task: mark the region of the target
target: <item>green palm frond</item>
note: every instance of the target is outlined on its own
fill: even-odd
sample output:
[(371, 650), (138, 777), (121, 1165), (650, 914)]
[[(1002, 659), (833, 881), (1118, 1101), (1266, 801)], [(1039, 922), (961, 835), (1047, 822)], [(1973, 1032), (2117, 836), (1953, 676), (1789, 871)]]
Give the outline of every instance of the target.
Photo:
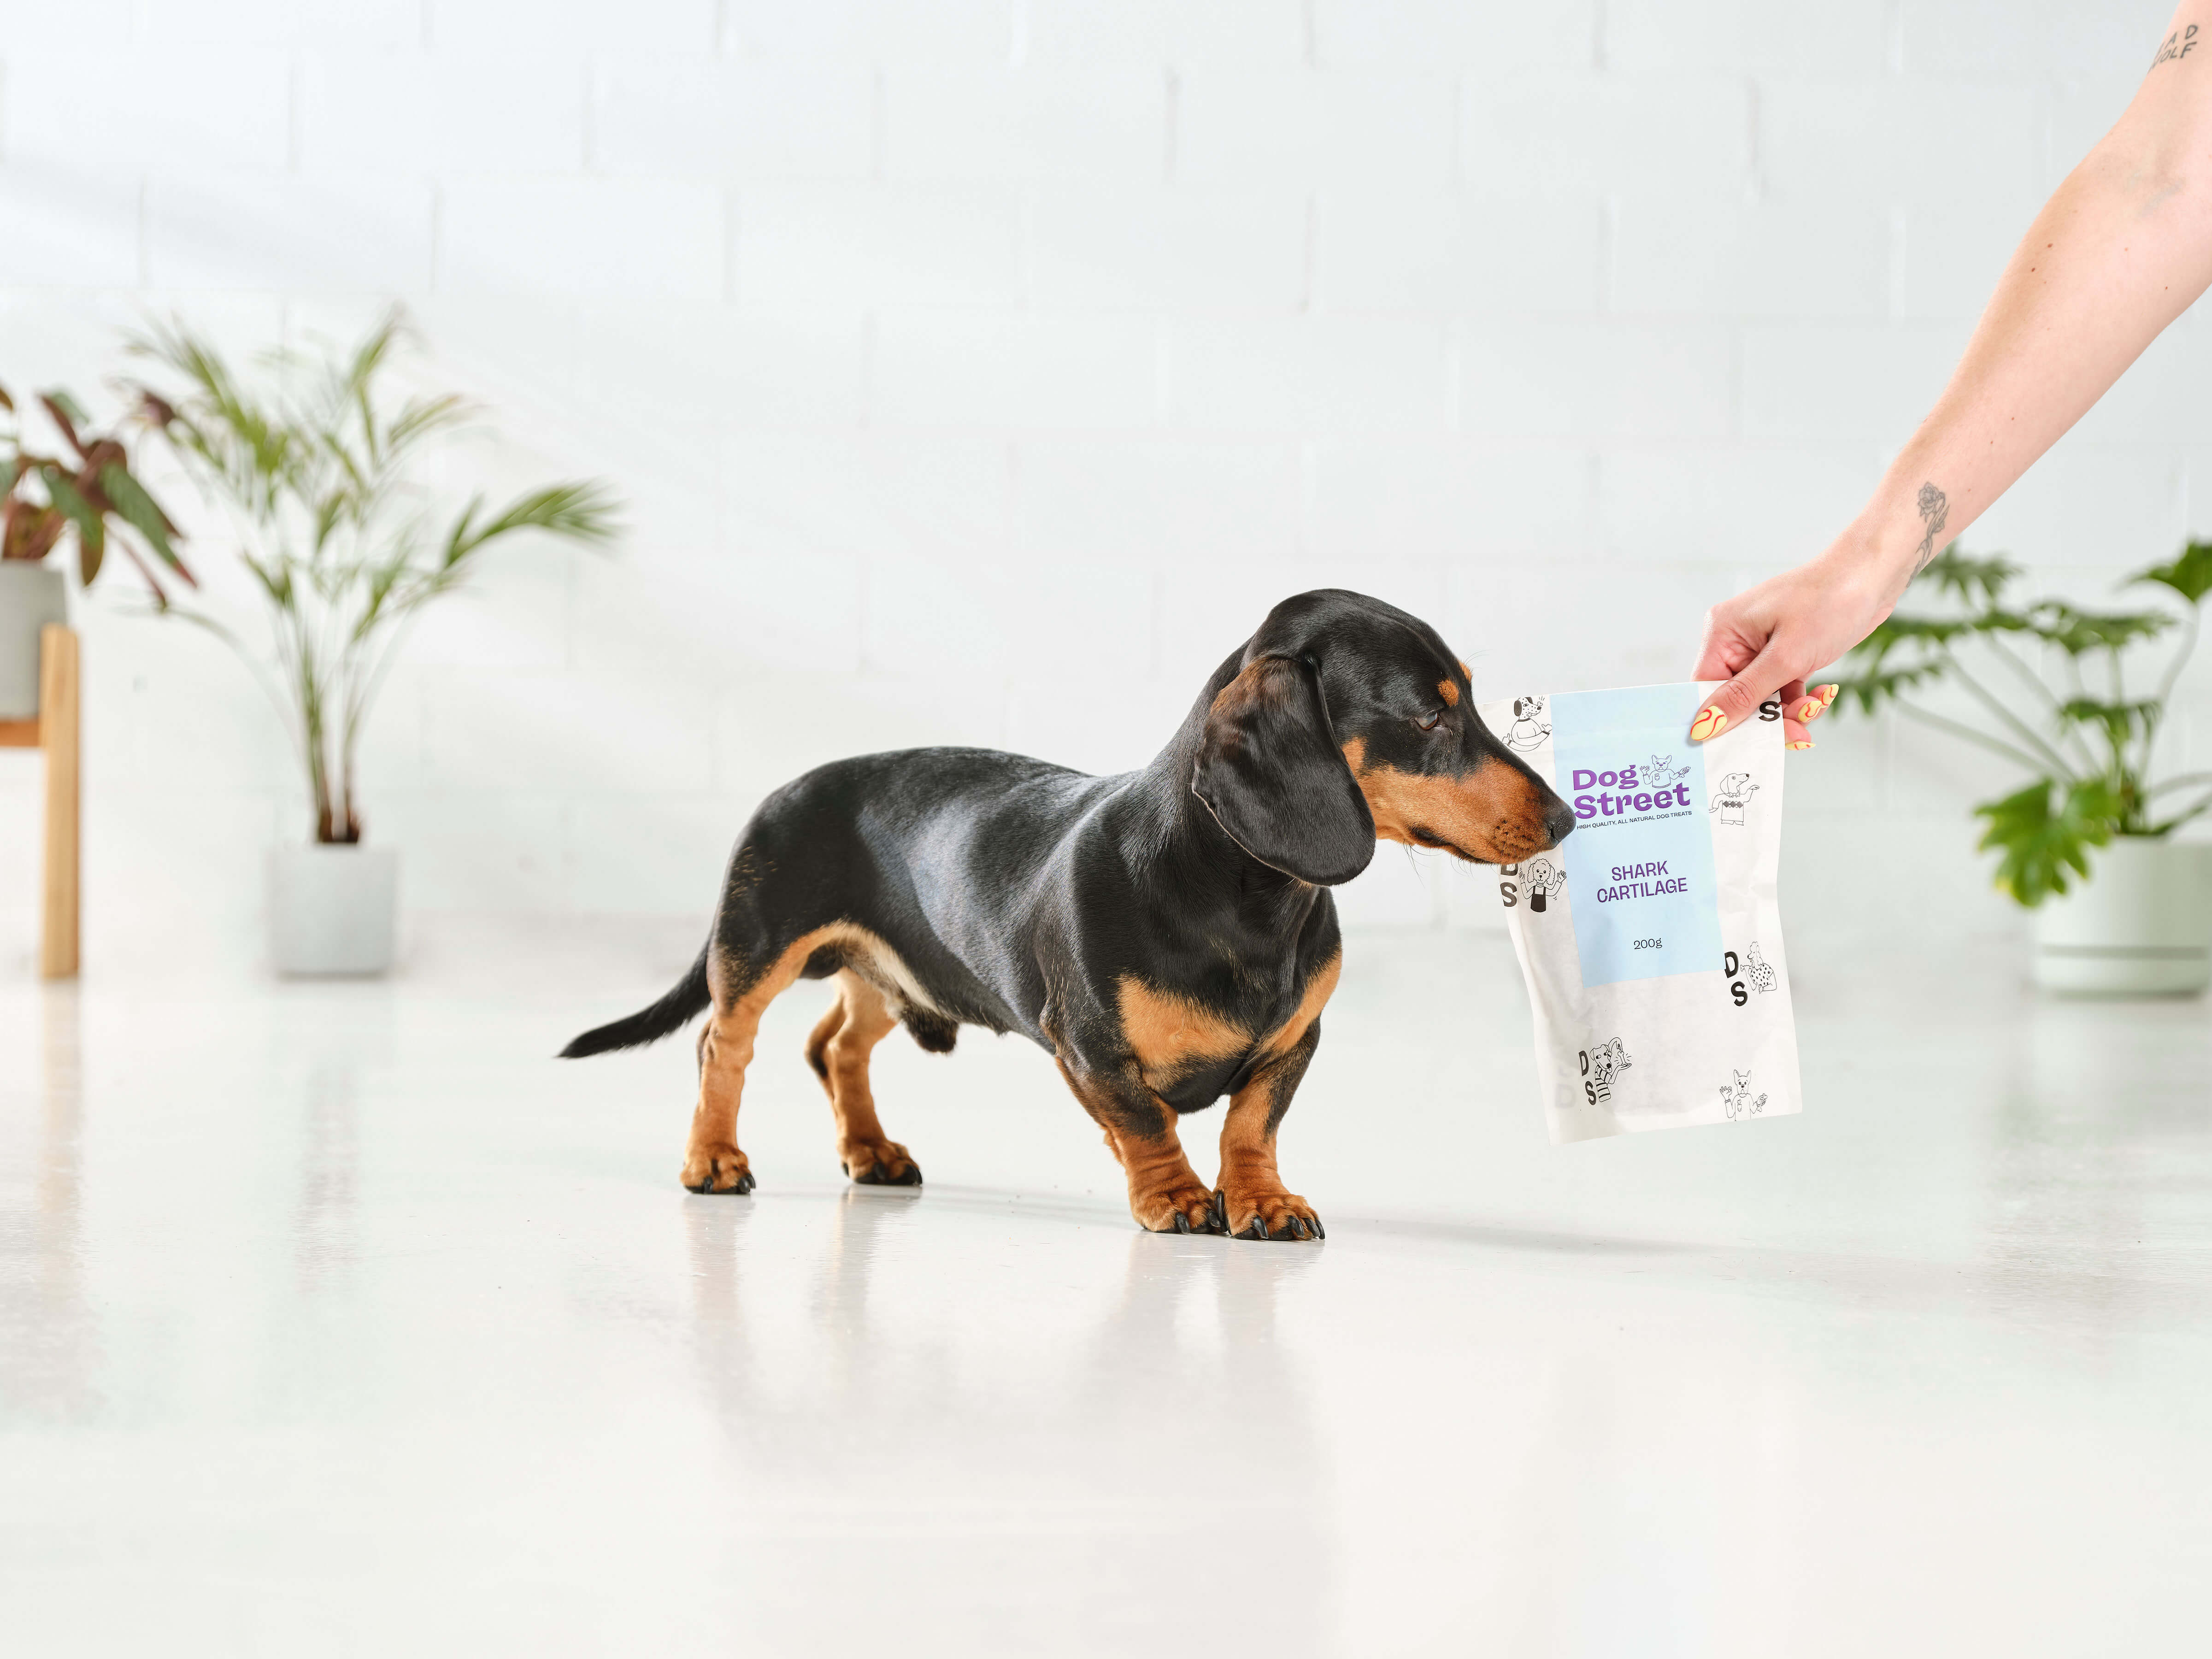
[(351, 841), (360, 834), (353, 780), (357, 739), (408, 621), (426, 605), (462, 586), (477, 553), (511, 535), (532, 531), (586, 547), (605, 547), (617, 533), (615, 501), (602, 484), (568, 482), (527, 492), (493, 512), (475, 495), (441, 537), (428, 535), (424, 519), (434, 508), (412, 458), (471, 416), (473, 406), (454, 393), (390, 397), (386, 383), (411, 339), (404, 315), (391, 311), (349, 349), (270, 353), (263, 376), (252, 381), (233, 371), (219, 349), (179, 321), (156, 322), (132, 338), (131, 349), (172, 384), (142, 390), (142, 405), (209, 495), (226, 503), (241, 528), (241, 556), (269, 611), (276, 661), (267, 682), (278, 690), (316, 807), (319, 836)]

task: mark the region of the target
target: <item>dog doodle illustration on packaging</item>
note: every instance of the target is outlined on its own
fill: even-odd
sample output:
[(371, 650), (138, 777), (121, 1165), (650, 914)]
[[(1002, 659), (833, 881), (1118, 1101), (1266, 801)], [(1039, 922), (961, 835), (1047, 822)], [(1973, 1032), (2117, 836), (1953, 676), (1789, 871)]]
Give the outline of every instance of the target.
[(1686, 778), (1690, 768), (1686, 762), (1675, 763), (1671, 757), (1652, 755), (1644, 775), (1655, 792), (1670, 790)]
[(1743, 1116), (1761, 1115), (1769, 1097), (1764, 1093), (1753, 1099), (1747, 1098), (1751, 1077), (1747, 1071), (1733, 1071), (1733, 1083), (1722, 1085), (1719, 1091), (1727, 1118), (1733, 1121)]
[(1757, 991), (1763, 993), (1775, 990), (1778, 981), (1776, 969), (1764, 959), (1759, 943), (1753, 941), (1747, 948), (1743, 961), (1743, 975)]
[(1539, 914), (1547, 910), (1548, 896), (1564, 892), (1567, 879), (1565, 871), (1554, 866), (1548, 860), (1537, 859), (1527, 867), (1524, 879), (1529, 896), (1529, 909)]
[(1711, 812), (1718, 815), (1722, 823), (1741, 826), (1745, 821), (1745, 813), (1750, 797), (1759, 787), (1747, 772), (1733, 772), (1721, 777), (1713, 798)]
[(1612, 1085), (1620, 1073), (1632, 1066), (1621, 1040), (1616, 1037), (1583, 1053), (1581, 1057), (1586, 1100), (1592, 1104), (1609, 1102)]
[(1530, 696), (1516, 699), (1513, 706), (1515, 719), (1503, 735), (1504, 743), (1516, 751), (1529, 752), (1540, 748), (1551, 736), (1551, 726), (1546, 715), (1546, 698)]

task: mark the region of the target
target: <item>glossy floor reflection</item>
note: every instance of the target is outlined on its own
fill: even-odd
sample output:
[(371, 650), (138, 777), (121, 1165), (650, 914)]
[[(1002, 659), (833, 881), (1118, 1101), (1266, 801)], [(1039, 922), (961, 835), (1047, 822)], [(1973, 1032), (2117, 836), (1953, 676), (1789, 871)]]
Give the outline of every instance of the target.
[(1109, 1158), (1041, 1054), (970, 1033), (950, 1060), (884, 1045), (878, 1096), (931, 1179), (921, 1193), (847, 1190), (799, 1044), (823, 991), (795, 992), (770, 1018), (743, 1127), (763, 1188), (751, 1200), (691, 1198), (674, 1185), (689, 1102), (686, 1045), (574, 1065), (544, 1058), (574, 1030), (641, 1003), (682, 964), (641, 949), (541, 934), (434, 957), (386, 986), (0, 988), (0, 1650), (27, 1654), (1098, 1654), (1777, 1656), (2179, 1651), (2200, 1626), (2212, 1507), (2212, 1015), (2204, 1004), (2053, 1005), (2014, 991), (2006, 954), (1801, 965), (1807, 1115), (1554, 1150), (1542, 1138), (1522, 994), (1502, 939), (1356, 938), (1318, 1060), (1285, 1130), (1285, 1171), (1330, 1222), (1326, 1246), (1272, 1246), (1134, 1232)]

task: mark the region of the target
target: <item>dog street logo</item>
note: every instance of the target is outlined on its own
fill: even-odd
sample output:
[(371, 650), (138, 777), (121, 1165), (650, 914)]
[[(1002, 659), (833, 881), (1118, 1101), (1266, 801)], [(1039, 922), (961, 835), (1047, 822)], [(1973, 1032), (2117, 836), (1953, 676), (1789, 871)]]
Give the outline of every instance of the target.
[(1731, 1121), (1746, 1115), (1761, 1115), (1769, 1096), (1762, 1093), (1754, 1099), (1748, 1098), (1750, 1073), (1747, 1071), (1733, 1070), (1732, 1083), (1721, 1085), (1719, 1091), (1726, 1116)]
[(1620, 1039), (1615, 1037), (1591, 1049), (1580, 1051), (1579, 1059), (1586, 1101), (1592, 1104), (1609, 1103), (1613, 1082), (1620, 1072), (1632, 1068), (1632, 1062)]
[(1751, 796), (1759, 787), (1747, 772), (1732, 772), (1721, 777), (1709, 812), (1718, 816), (1722, 823), (1741, 826), (1745, 823), (1745, 815)]
[(1529, 896), (1528, 908), (1532, 912), (1540, 914), (1546, 911), (1549, 895), (1565, 892), (1567, 878), (1565, 872), (1553, 866), (1548, 860), (1540, 858), (1528, 866), (1525, 874), (1525, 882)]
[[(1571, 807), (1578, 822), (1668, 811), (1691, 805), (1686, 783), (1671, 782), (1662, 787), (1649, 775), (1639, 778), (1639, 767), (1633, 763), (1613, 770), (1574, 769), (1571, 773)], [(1686, 768), (1673, 776), (1686, 776)]]
[(1771, 992), (1778, 985), (1778, 975), (1773, 967), (1765, 960), (1758, 943), (1754, 941), (1749, 945), (1741, 958), (1734, 951), (1725, 951), (1723, 973), (1733, 1000), (1738, 1007), (1746, 1005), (1749, 1000), (1747, 984), (1761, 993)]
[(1523, 753), (1531, 752), (1540, 747), (1551, 736), (1551, 725), (1546, 715), (1546, 698), (1530, 696), (1516, 699), (1513, 707), (1515, 718), (1504, 734), (1504, 740), (1509, 747)]

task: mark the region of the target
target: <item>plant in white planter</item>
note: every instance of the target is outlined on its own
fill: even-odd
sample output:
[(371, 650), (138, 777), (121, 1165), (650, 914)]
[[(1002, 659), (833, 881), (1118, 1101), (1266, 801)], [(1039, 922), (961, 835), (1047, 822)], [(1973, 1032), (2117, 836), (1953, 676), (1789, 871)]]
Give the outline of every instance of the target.
[[(2118, 993), (2202, 990), (2212, 979), (2212, 848), (2177, 841), (2174, 831), (2212, 809), (2212, 771), (2154, 776), (2154, 757), (2172, 690), (2197, 641), (2203, 600), (2212, 589), (2212, 543), (2191, 541), (2174, 560), (2137, 572), (2123, 585), (2157, 589), (2166, 603), (2137, 611), (2093, 611), (2053, 599), (2014, 605), (2006, 596), (2019, 568), (2002, 557), (1972, 558), (1950, 547), (1918, 578), (1944, 602), (1930, 614), (1891, 616), (1851, 654), (1839, 700), (1871, 712), (1883, 705), (2006, 757), (2033, 775), (2033, 782), (1974, 809), (1987, 825), (1979, 846), (2000, 854), (1996, 882), (2036, 915), (2036, 979), (2049, 989)], [(1940, 683), (1960, 686), (1988, 711), (1986, 724), (1972, 726), (1928, 709), (1910, 694)], [(2130, 694), (2126, 667), (2130, 654), (2179, 629), (2179, 646), (2167, 653), (2148, 696)]]
[(4, 388), (0, 388), (0, 500), (4, 500), (4, 528), (0, 528), (0, 720), (25, 720), (35, 713), (39, 691), (39, 641), (43, 625), (67, 621), (67, 578), (50, 557), (74, 542), (81, 583), (88, 587), (98, 576), (112, 548), (122, 550), (158, 598), (163, 592), (155, 566), (163, 566), (188, 586), (194, 580), (174, 549), (182, 537), (131, 469), (125, 426), (98, 432), (80, 404), (62, 389), (39, 393), (37, 404), (57, 441), (41, 448), (26, 444), (21, 411)]
[(419, 472), (426, 446), (471, 418), (471, 408), (453, 394), (393, 397), (385, 383), (404, 338), (396, 312), (346, 353), (271, 354), (254, 381), (240, 378), (207, 341), (177, 322), (133, 338), (131, 350), (167, 371), (161, 385), (143, 389), (145, 410), (204, 495), (226, 509), (270, 626), (274, 662), (210, 611), (155, 597), (159, 610), (197, 623), (231, 645), (265, 686), (283, 718), (313, 806), (313, 843), (277, 852), (271, 860), (272, 947), (280, 972), (377, 973), (390, 963), (396, 875), (394, 854), (363, 849), (356, 761), (365, 723), (410, 622), (427, 605), (460, 588), (487, 548), (531, 530), (585, 546), (605, 545), (615, 532), (611, 496), (598, 483), (565, 483), (527, 492), (494, 509), (479, 493), (456, 511), (432, 497)]

